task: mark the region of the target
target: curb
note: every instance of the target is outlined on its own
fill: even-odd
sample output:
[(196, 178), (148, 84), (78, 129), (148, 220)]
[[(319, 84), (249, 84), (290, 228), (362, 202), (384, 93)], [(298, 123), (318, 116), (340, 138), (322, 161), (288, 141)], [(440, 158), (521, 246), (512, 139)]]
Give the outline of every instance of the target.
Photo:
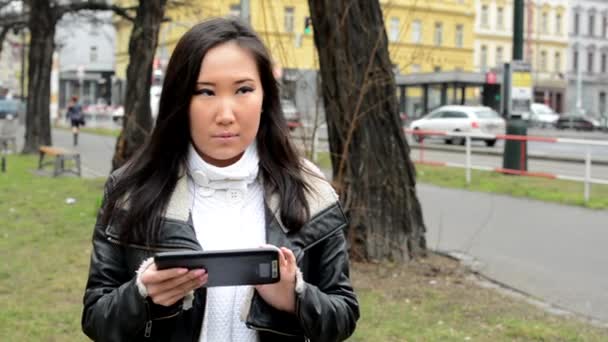
[(600, 328), (608, 328), (608, 322), (578, 311), (570, 309), (550, 301), (545, 300), (537, 296), (523, 290), (514, 287), (504, 282), (493, 278), (485, 274), (480, 270), (475, 269), (475, 267), (468, 263), (471, 262), (465, 259), (461, 253), (455, 253), (443, 250), (428, 248), (431, 252), (457, 262), (475, 276), (479, 285), (483, 287), (483, 282), (491, 284), (498, 290), (510, 296), (522, 299), (528, 303), (537, 307), (553, 315), (562, 316), (569, 316), (577, 318), (581, 321)]
[[(528, 159), (542, 160), (564, 162), (580, 164), (584, 164), (585, 160), (584, 159), (570, 156), (558, 156), (552, 155), (532, 154), (528, 153)], [(426, 145), (424, 147), (425, 150), (430, 150), (448, 152), (456, 152), (464, 154), (466, 149), (460, 147), (450, 146)], [(496, 156), (503, 156), (503, 152), (473, 147), (471, 150), (472, 154)], [(608, 160), (602, 159), (592, 159), (592, 164), (597, 165), (608, 166)], [(421, 148), (419, 144), (414, 145), (410, 143), (409, 146), (411, 150), (418, 150)]]

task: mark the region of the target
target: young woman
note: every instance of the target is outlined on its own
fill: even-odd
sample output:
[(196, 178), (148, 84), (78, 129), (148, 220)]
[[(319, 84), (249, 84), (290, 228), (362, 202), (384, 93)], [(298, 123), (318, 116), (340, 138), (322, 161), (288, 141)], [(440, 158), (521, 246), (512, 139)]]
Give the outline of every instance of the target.
[[(279, 94), (268, 52), (253, 30), (235, 19), (213, 19), (197, 25), (185, 34), (177, 44), (167, 68), (156, 125), (149, 141), (127, 165), (110, 176), (94, 233), (90, 270), (84, 298), (82, 325), (87, 336), (99, 341), (340, 341), (352, 334), (359, 316), (358, 303), (349, 278), (349, 264), (344, 232), (346, 221), (334, 191), (314, 166), (299, 157), (289, 138), (289, 131), (281, 110)], [(280, 247), (280, 282), (272, 285), (205, 288), (207, 276), (203, 270), (170, 269), (158, 271), (151, 258), (156, 252), (171, 250), (215, 250), (259, 247), (266, 244)]]

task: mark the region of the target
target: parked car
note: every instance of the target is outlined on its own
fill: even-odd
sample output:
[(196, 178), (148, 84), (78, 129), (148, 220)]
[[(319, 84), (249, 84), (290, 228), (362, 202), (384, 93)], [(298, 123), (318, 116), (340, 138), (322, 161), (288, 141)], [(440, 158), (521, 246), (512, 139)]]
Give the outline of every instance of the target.
[(533, 103), (531, 106), (530, 118), (531, 124), (540, 127), (554, 127), (556, 123), (560, 116), (550, 107), (544, 104), (540, 103)]
[[(158, 115), (160, 97), (162, 90), (162, 85), (152, 85), (150, 88), (150, 102), (151, 114), (153, 122), (155, 122)], [(119, 123), (123, 121), (124, 115), (124, 106), (120, 105), (112, 109), (111, 113), (113, 121)]]
[(121, 123), (124, 117), (124, 107), (121, 105), (116, 107), (112, 110), (112, 117), (113, 121), (118, 122), (116, 123)]
[(600, 129), (600, 123), (595, 119), (586, 116), (580, 115), (570, 114), (561, 116), (557, 121), (555, 126), (559, 129), (566, 129), (585, 130), (590, 131)]
[[(410, 128), (414, 130), (426, 130), (456, 132), (463, 132), (483, 134), (504, 134), (506, 125), (504, 119), (495, 111), (489, 107), (475, 106), (471, 106), (450, 105), (448, 106), (443, 106), (433, 111), (424, 117), (411, 123)], [(462, 137), (446, 137), (445, 143), (464, 144), (466, 138)], [(497, 139), (472, 138), (475, 140), (483, 140), (490, 147), (495, 145)], [(419, 135), (413, 135), (418, 142), (423, 138)]]
[(25, 105), (22, 101), (15, 99), (0, 99), (0, 119), (4, 119), (8, 117), (17, 118), (25, 112)]
[(297, 109), (295, 105), (292, 100), (286, 99), (281, 99), (281, 105), (284, 116), (291, 131), (297, 127), (301, 126), (301, 119), (300, 114)]

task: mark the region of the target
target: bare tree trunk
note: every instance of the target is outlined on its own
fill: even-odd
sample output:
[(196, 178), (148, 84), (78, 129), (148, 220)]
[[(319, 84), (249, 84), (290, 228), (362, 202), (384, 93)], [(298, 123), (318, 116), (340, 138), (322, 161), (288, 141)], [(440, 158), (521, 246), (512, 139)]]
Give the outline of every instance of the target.
[(28, 88), (25, 143), (23, 153), (36, 153), (40, 145), (51, 145), (50, 114), (49, 104), (50, 100), (50, 80), (54, 47), (54, 37), (57, 18), (48, 0), (29, 0), (30, 10), (29, 24), (30, 36), (30, 45), (28, 79)]
[(319, 57), (323, 96), (327, 121), (334, 180), (351, 223), (349, 235), (352, 257), (367, 260), (390, 260), (401, 261), (424, 254), (426, 249), (425, 230), (420, 204), (416, 195), (414, 166), (409, 157), (409, 147), (405, 139), (398, 113), (395, 82), (388, 50), (388, 43), (380, 6), (378, 0), (308, 0), (314, 31), (314, 38)]
[(117, 140), (114, 156), (112, 162), (113, 169), (117, 169), (125, 163), (145, 141), (153, 126), (150, 104), (150, 88), (152, 81), (153, 61), (158, 42), (158, 36), (166, 5), (167, 0), (140, 0), (129, 42), (129, 53), (130, 59), (127, 72), (125, 107), (125, 114), (123, 124), (123, 129)]

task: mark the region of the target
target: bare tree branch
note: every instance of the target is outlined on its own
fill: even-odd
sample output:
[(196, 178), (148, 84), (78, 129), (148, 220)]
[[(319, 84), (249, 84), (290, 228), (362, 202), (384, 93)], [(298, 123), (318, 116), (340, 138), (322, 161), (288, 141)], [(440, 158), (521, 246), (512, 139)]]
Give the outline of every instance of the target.
[(103, 0), (98, 0), (96, 1), (85, 1), (75, 2), (63, 5), (55, 6), (56, 16), (59, 18), (65, 14), (71, 12), (76, 12), (86, 10), (96, 10), (101, 11), (105, 10), (114, 12), (117, 15), (123, 18), (132, 22), (136, 19), (133, 15), (128, 12), (135, 10), (137, 7), (129, 6), (131, 7), (123, 7), (111, 4)]

